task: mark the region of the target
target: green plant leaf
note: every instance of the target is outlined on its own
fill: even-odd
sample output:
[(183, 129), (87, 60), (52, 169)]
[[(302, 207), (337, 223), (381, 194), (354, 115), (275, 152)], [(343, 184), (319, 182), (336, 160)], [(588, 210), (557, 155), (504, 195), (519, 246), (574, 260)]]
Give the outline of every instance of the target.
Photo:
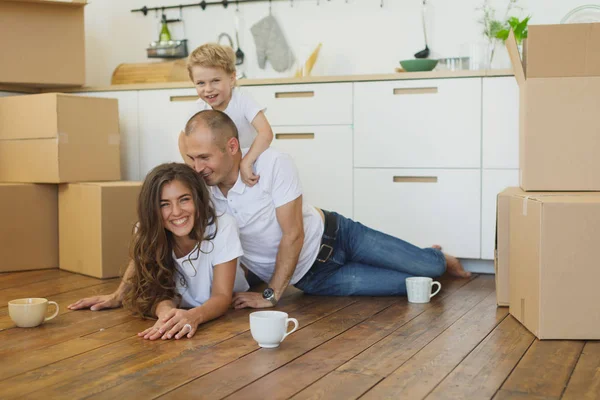
[(507, 29), (503, 29), (498, 32), (497, 33), (495, 37), (504, 41), (506, 41), (509, 35), (509, 30)]

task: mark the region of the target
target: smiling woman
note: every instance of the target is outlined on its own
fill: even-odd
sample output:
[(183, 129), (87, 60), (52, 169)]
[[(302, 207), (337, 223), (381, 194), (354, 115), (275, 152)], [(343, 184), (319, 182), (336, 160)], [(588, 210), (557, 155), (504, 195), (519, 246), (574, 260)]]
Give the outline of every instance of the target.
[(200, 324), (223, 315), (231, 305), (233, 292), (246, 291), (249, 286), (236, 260), (243, 254), (239, 238), (239, 233), (235, 220), (227, 215), (217, 216), (204, 181), (193, 169), (184, 164), (171, 163), (159, 165), (148, 174), (143, 184), (138, 201), (138, 222), (131, 244), (132, 259), (118, 291), (112, 295), (83, 299), (71, 305), (70, 309), (118, 307), (121, 303), (138, 315), (158, 318), (154, 326), (145, 330), (137, 335), (149, 340), (192, 337)]

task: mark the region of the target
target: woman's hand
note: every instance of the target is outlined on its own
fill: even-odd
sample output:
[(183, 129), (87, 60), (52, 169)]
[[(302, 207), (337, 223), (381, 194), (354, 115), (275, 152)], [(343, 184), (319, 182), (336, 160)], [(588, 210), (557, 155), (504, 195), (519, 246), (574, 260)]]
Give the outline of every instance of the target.
[(155, 340), (161, 338), (164, 334), (164, 329), (160, 329), (164, 327), (164, 322), (160, 319), (159, 318), (153, 326), (143, 331), (138, 333), (138, 336), (145, 338), (143, 339), (151, 340)]
[(117, 308), (121, 306), (121, 302), (118, 298), (118, 293), (113, 293), (113, 294), (90, 297), (81, 299), (67, 306), (67, 308), (71, 310), (85, 309), (88, 308), (93, 311), (110, 308)]
[(259, 180), (259, 176), (254, 174), (252, 167), (252, 163), (246, 161), (246, 159), (243, 159), (240, 164), (240, 172), (243, 183), (250, 187), (254, 186)]
[(202, 321), (201, 315), (198, 311), (198, 309), (187, 310), (179, 309), (172, 309), (159, 319), (156, 323), (164, 324), (157, 330), (163, 333), (162, 339), (170, 339), (172, 338), (179, 339), (185, 336), (192, 338), (196, 331), (198, 326)]

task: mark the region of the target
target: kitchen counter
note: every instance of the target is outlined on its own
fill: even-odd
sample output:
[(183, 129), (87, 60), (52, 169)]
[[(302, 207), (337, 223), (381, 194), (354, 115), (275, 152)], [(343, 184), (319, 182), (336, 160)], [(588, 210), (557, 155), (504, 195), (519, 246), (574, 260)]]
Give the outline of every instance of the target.
[[(238, 81), (240, 86), (278, 85), (287, 84), (357, 82), (402, 80), (425, 79), (456, 78), (483, 77), (512, 76), (513, 72), (509, 69), (501, 70), (471, 70), (449, 71), (411, 72), (407, 72), (388, 74), (351, 75), (341, 76), (316, 76), (296, 78), (294, 77), (276, 78), (254, 79), (242, 79)], [(37, 90), (29, 88), (3, 87), (0, 84), (0, 90), (23, 92), (27, 93), (36, 92), (89, 92), (146, 90), (191, 88), (192, 84), (188, 81), (181, 82), (171, 82), (144, 84), (131, 84), (100, 86), (95, 86), (75, 88), (46, 88)]]

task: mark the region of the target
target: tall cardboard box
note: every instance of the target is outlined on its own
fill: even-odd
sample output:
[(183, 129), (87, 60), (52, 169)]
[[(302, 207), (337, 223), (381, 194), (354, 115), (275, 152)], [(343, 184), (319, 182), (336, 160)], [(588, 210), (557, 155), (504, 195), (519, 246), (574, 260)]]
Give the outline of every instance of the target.
[(51, 86), (82, 86), (85, 82), (85, 59), (84, 0), (61, 1), (57, 0), (1, 0), (0, 5), (0, 47), (3, 53), (0, 65), (0, 83), (24, 86), (46, 87)]
[(56, 185), (18, 184), (10, 184), (0, 183), (0, 272), (55, 268), (58, 268), (58, 202)]
[(65, 182), (96, 181), (112, 181), (121, 179), (120, 160), (120, 142), (118, 108), (118, 100), (51, 93), (0, 98), (0, 181), (6, 182), (58, 183)]
[(61, 269), (99, 278), (109, 278), (119, 276), (126, 266), (129, 258), (129, 246), (134, 226), (137, 220), (137, 201), (142, 182), (89, 182), (87, 183), (64, 184), (59, 186), (59, 264)]
[(510, 305), (509, 312), (539, 339), (581, 339), (589, 340), (600, 339), (600, 291), (597, 286), (600, 281), (600, 264), (598, 260), (598, 243), (600, 236), (600, 193), (586, 193), (582, 194), (564, 193), (542, 194), (526, 193), (510, 197), (509, 248), (510, 286)]
[(508, 306), (510, 297), (509, 272), (509, 221), (510, 197), (516, 194), (524, 194), (525, 192), (516, 187), (509, 187), (497, 195), (496, 226), (496, 239), (494, 257), (495, 277), (497, 306)]
[(520, 90), (519, 152), (520, 172), (520, 187), (527, 191), (600, 191), (600, 123), (598, 123), (598, 113), (600, 109), (600, 23), (586, 24), (534, 25), (529, 27), (528, 37), (523, 48), (523, 61), (521, 61), (512, 31), (506, 43)]

